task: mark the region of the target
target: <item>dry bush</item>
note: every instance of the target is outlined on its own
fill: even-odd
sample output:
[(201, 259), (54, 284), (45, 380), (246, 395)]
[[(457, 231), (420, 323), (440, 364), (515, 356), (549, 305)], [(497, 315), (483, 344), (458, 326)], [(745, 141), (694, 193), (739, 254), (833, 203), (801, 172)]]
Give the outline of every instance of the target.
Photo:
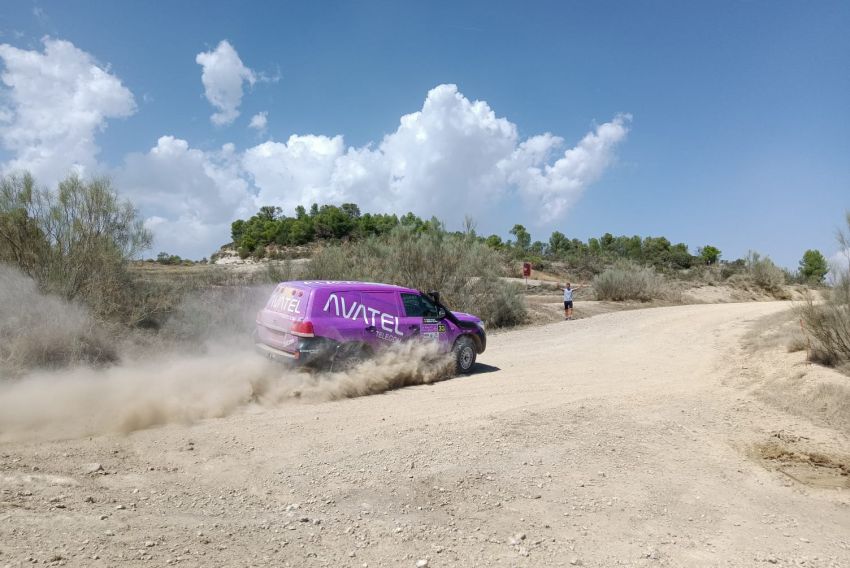
[(437, 290), (452, 309), (474, 313), (494, 327), (512, 326), (522, 322), (526, 316), (526, 306), (518, 286), (501, 280), (504, 261), (499, 253), (467, 236), (450, 234), (435, 230), (418, 232), (401, 227), (382, 237), (376, 237), (352, 243), (326, 246), (316, 253), (306, 268), (306, 279), (359, 280), (397, 284), (425, 291)]
[(642, 267), (631, 262), (621, 261), (598, 275), (593, 279), (593, 286), (598, 300), (624, 301), (629, 300), (649, 301), (653, 299), (664, 299), (670, 297), (671, 291), (664, 277), (656, 272), (652, 267)]
[(785, 273), (782, 269), (776, 266), (770, 258), (766, 256), (762, 257), (758, 252), (750, 251), (747, 257), (746, 262), (747, 270), (753, 281), (757, 286), (770, 293), (777, 293), (781, 291), (786, 281)]
[(82, 306), (67, 303), (55, 296), (41, 294), (33, 280), (7, 265), (0, 264), (0, 379), (15, 377), (29, 369), (62, 367), (80, 363), (99, 364), (115, 361), (118, 356), (113, 338), (103, 330)]
[(850, 277), (844, 274), (822, 303), (816, 303), (810, 294), (800, 309), (800, 313), (805, 325), (806, 331), (814, 339), (810, 357), (812, 361), (825, 365), (838, 367), (850, 363)]

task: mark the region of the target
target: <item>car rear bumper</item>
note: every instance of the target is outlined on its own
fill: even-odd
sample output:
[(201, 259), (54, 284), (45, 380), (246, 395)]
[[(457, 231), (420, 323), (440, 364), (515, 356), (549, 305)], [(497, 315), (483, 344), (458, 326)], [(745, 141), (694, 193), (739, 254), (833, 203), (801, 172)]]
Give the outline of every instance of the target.
[(300, 353), (296, 352), (292, 353), (277, 349), (262, 343), (255, 343), (255, 350), (260, 354), (270, 359), (275, 361), (293, 365), (298, 365), (300, 362)]
[(255, 341), (255, 350), (260, 354), (269, 359), (292, 366), (305, 367), (322, 367), (333, 356), (336, 344), (323, 338), (299, 338), (293, 351), (283, 350), (260, 341)]

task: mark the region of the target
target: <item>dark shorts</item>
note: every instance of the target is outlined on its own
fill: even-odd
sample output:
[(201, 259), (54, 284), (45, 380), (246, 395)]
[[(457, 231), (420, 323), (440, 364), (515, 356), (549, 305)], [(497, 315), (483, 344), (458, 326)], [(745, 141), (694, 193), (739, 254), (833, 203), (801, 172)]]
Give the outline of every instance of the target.
[(564, 308), (567, 309), (572, 309), (573, 307), (573, 301), (564, 301)]

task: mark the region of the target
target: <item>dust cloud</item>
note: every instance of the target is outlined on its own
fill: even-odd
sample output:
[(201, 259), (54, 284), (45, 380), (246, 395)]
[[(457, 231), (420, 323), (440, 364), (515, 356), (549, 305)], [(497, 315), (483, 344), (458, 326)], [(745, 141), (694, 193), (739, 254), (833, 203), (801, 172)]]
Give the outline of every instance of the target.
[(190, 424), (199, 420), (228, 416), (250, 405), (277, 407), (285, 404), (318, 402), (376, 394), (402, 387), (435, 382), (451, 377), (453, 369), (451, 358), (437, 352), (432, 345), (407, 344), (387, 351), (347, 372), (306, 373), (285, 368), (249, 350), (228, 350), (227, 346), (210, 346), (208, 355), (168, 355), (145, 361), (131, 361), (101, 369), (85, 367), (49, 372), (35, 372), (17, 380), (0, 383), (0, 440), (77, 438), (92, 435), (129, 432), (172, 423)]
[[(130, 338), (112, 340), (80, 306), (68, 304), (55, 297), (40, 294), (31, 280), (4, 267), (0, 274), (0, 340), (0, 441), (31, 439), (63, 439), (111, 433), (124, 433), (172, 423), (188, 424), (201, 420), (227, 416), (251, 405), (273, 407), (295, 403), (312, 403), (375, 394), (411, 385), (431, 383), (450, 377), (454, 370), (451, 358), (438, 352), (434, 344), (408, 343), (394, 346), (347, 372), (306, 373), (269, 361), (252, 350), (251, 345), (232, 328), (205, 330), (206, 336), (218, 336), (199, 345), (183, 344), (164, 335), (141, 350)], [(91, 352), (110, 354), (108, 359), (92, 356)], [(255, 306), (246, 306), (241, 310), (255, 313)]]
[(92, 364), (114, 361), (117, 357), (113, 342), (82, 306), (66, 302), (55, 296), (40, 294), (34, 281), (11, 267), (0, 264), (0, 381), (17, 376), (34, 367), (60, 366), (84, 362)]

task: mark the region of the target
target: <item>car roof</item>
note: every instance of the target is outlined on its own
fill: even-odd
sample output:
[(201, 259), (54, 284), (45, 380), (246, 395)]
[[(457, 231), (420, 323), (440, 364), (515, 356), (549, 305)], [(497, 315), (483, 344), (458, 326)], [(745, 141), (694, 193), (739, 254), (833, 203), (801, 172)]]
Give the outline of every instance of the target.
[(311, 280), (307, 281), (293, 281), (283, 282), (280, 284), (315, 290), (352, 291), (381, 291), (386, 292), (393, 291), (419, 293), (414, 289), (390, 284), (354, 281), (330, 281)]

